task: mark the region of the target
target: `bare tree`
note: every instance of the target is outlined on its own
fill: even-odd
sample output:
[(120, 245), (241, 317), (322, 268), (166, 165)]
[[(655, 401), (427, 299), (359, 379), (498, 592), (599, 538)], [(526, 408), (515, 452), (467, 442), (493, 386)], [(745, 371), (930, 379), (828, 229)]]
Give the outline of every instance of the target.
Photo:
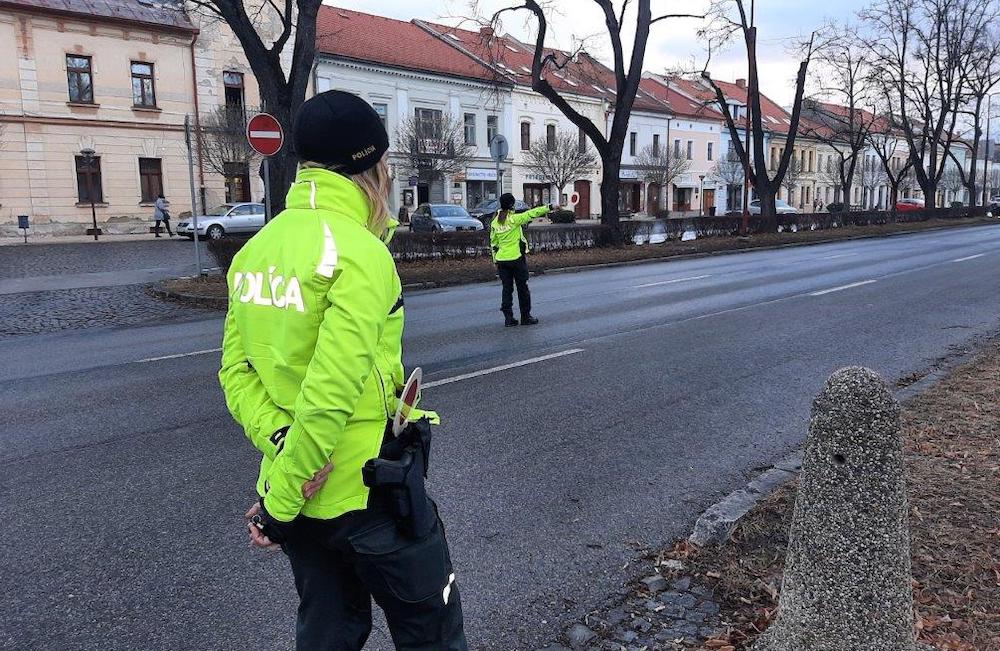
[[(242, 0), (186, 0), (195, 12), (207, 18), (224, 22), (238, 39), (259, 87), (263, 108), (275, 117), (287, 133), (291, 133), (292, 119), (304, 100), (316, 54), (316, 19), (322, 0), (255, 0), (249, 3)], [(286, 193), (294, 179), (298, 161), (291, 145), (287, 145), (270, 159), (271, 205), (273, 215), (283, 209)], [(290, 57), (285, 50), (290, 47)]]
[(970, 147), (970, 158), (972, 162), (967, 173), (955, 155), (954, 148), (949, 148), (948, 153), (956, 165), (963, 182), (969, 191), (969, 206), (975, 206), (982, 190), (982, 201), (986, 203), (985, 187), (977, 182), (978, 170), (979, 147), (983, 134), (983, 113), (988, 103), (989, 96), (1000, 79), (1000, 32), (993, 22), (998, 18), (995, 3), (983, 3), (983, 10), (991, 13), (992, 20), (985, 30), (980, 40), (973, 44), (973, 53), (963, 62), (969, 66), (968, 77), (968, 104), (959, 112), (971, 118), (973, 138)]
[(464, 125), (460, 118), (438, 111), (418, 112), (400, 124), (397, 133), (397, 150), (406, 160), (411, 172), (425, 182), (430, 183), (465, 170), (474, 155), (475, 147), (466, 143)]
[(672, 156), (668, 147), (654, 148), (651, 144), (642, 149), (636, 157), (634, 163), (641, 176), (647, 183), (656, 184), (660, 189), (669, 191), (669, 187), (679, 178), (688, 172), (691, 166), (691, 161), (682, 156)]
[(956, 195), (965, 187), (963, 176), (957, 166), (948, 165), (941, 176), (940, 185), (941, 189), (950, 192), (952, 201), (961, 201), (961, 198), (956, 199)]
[(202, 157), (212, 171), (224, 176), (229, 174), (234, 164), (249, 168), (261, 158), (249, 145), (246, 135), (246, 125), (247, 115), (257, 112), (252, 109), (244, 111), (243, 107), (234, 108), (220, 105), (213, 111), (201, 117), (199, 133)]
[[(785, 148), (773, 177), (769, 174), (764, 145), (765, 141), (757, 56), (757, 29), (746, 9), (744, 0), (713, 0), (712, 21), (699, 34), (709, 42), (709, 55), (701, 76), (714, 90), (719, 107), (723, 114), (735, 150), (760, 201), (761, 214), (776, 231), (776, 196), (790, 165), (796, 137), (798, 132), (808, 68), (813, 52), (813, 38), (804, 46), (804, 55), (797, 72), (795, 93)], [(747, 151), (725, 93), (715, 82), (708, 71), (712, 50), (728, 41), (737, 33), (741, 35), (746, 49), (748, 64), (747, 113), (743, 122), (752, 134), (752, 153)]]
[(895, 111), (908, 146), (913, 170), (928, 207), (933, 207), (955, 134), (959, 110), (966, 100), (977, 42), (985, 37), (990, 22), (980, 0), (878, 0), (877, 4), (861, 13), (870, 35), (865, 44), (872, 54), (873, 68), (881, 85), (891, 90)]
[(739, 206), (737, 193), (741, 193), (745, 178), (745, 174), (743, 166), (733, 149), (730, 149), (725, 157), (716, 161), (709, 173), (709, 178), (714, 181), (725, 185), (727, 197), (727, 212), (737, 210)]
[[(704, 16), (688, 13), (653, 13), (650, 0), (593, 0), (603, 13), (605, 30), (602, 34), (610, 44), (613, 62), (607, 76), (615, 84), (610, 108), (613, 112), (610, 127), (596, 123), (576, 109), (550, 82), (550, 77), (563, 74), (569, 65), (581, 60), (591, 69), (604, 68), (580, 48), (574, 53), (557, 52), (546, 47), (546, 41), (555, 12), (548, 0), (524, 0), (520, 3), (497, 10), (487, 21), (494, 31), (499, 32), (504, 14), (523, 11), (528, 13), (537, 27), (531, 71), (531, 88), (547, 99), (576, 126), (583, 130), (596, 149), (602, 165), (601, 196), (601, 222), (610, 227), (614, 240), (620, 240), (619, 213), (620, 173), (622, 155), (628, 132), (628, 124), (642, 77), (647, 44), (652, 25), (673, 18), (700, 18)], [(504, 47), (497, 47), (490, 50), (497, 57), (503, 57)], [(631, 33), (631, 44), (624, 40)]]
[(598, 159), (594, 150), (589, 147), (586, 141), (571, 133), (561, 131), (551, 141), (547, 138), (538, 139), (525, 154), (525, 164), (532, 171), (557, 188), (560, 198), (566, 186), (587, 172), (597, 164)]
[(863, 109), (870, 104), (870, 73), (866, 49), (857, 47), (859, 36), (856, 26), (840, 25), (830, 22), (821, 31), (821, 45), (814, 54), (813, 76), (819, 87), (818, 93), (829, 101), (823, 102), (812, 99), (804, 101), (803, 114), (818, 126), (804, 130), (809, 136), (825, 144), (835, 152), (834, 178), (829, 180), (840, 188), (841, 196), (849, 198), (859, 157), (875, 119), (874, 114)]
[(908, 146), (899, 131), (893, 112), (893, 104), (890, 97), (884, 104), (885, 113), (880, 113), (877, 125), (868, 136), (869, 147), (881, 164), (885, 180), (889, 188), (888, 203), (891, 211), (895, 211), (900, 191), (909, 189), (913, 183), (913, 159), (909, 155)]
[(793, 155), (785, 173), (781, 180), (781, 186), (785, 189), (789, 204), (792, 205), (794, 200), (793, 194), (806, 175), (806, 171), (803, 163), (802, 156), (797, 156)]
[(864, 209), (871, 209), (877, 207), (877, 191), (879, 187), (886, 185), (887, 181), (886, 173), (882, 164), (876, 155), (863, 155), (858, 166), (859, 170), (860, 182), (863, 190), (862, 205)]

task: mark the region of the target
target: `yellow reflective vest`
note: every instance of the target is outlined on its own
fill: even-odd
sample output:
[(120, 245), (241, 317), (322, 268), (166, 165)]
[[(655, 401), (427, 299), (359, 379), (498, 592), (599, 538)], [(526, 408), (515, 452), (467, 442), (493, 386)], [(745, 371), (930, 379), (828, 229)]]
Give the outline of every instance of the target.
[(510, 213), (502, 224), (497, 216), (492, 219), (490, 226), (490, 242), (494, 261), (499, 262), (517, 260), (527, 249), (527, 240), (523, 232), (523, 226), (535, 218), (544, 216), (550, 212), (549, 206), (542, 206), (519, 213)]
[[(229, 299), (219, 377), (229, 410), (263, 457), (256, 487), (271, 517), (288, 522), (300, 514), (326, 520), (367, 506), (368, 490), (363, 484), (361, 470), (366, 461), (378, 455), (386, 425), (397, 405), (396, 391), (404, 384), (401, 349), (404, 315), (399, 277), (387, 245), (366, 228), (369, 211), (367, 198), (350, 179), (324, 169), (301, 169), (287, 196), (286, 207), (238, 252), (228, 273)], [(302, 495), (302, 485), (331, 460), (335, 466), (322, 489), (307, 502)]]

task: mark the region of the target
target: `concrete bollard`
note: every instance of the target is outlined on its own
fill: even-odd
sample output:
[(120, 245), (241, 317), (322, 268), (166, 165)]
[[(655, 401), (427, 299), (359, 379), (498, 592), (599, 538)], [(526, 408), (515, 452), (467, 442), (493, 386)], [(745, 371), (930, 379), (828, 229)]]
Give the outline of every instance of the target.
[(908, 516), (898, 405), (886, 383), (872, 370), (852, 366), (835, 372), (814, 402), (794, 512), (777, 618), (752, 648), (756, 651), (915, 651)]

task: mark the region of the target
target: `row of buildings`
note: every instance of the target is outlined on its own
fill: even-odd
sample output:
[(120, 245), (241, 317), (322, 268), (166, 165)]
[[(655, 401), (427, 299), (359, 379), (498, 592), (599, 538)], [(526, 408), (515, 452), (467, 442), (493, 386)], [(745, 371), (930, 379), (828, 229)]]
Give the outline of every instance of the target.
[[(81, 233), (90, 222), (92, 202), (103, 230), (129, 232), (147, 229), (155, 197), (163, 191), (177, 213), (191, 209), (184, 118), (196, 124), (220, 109), (243, 111), (260, 103), (257, 88), (238, 42), (225, 26), (187, 10), (182, 0), (0, 0), (0, 43), (13, 50), (0, 60), (0, 236), (16, 230), (17, 215), (28, 215), (36, 233)], [(583, 133), (529, 85), (533, 47), (489, 30), (466, 30), (420, 20), (402, 21), (331, 6), (322, 6), (317, 27), (317, 56), (310, 93), (339, 88), (363, 96), (382, 115), (392, 140), (391, 161), (394, 168), (393, 209), (411, 208), (422, 202), (450, 202), (471, 206), (509, 190), (531, 204), (555, 201), (557, 190), (526, 161), (532, 144), (566, 133), (579, 134), (580, 146), (589, 146)], [(728, 168), (729, 135), (711, 89), (701, 80), (646, 74), (632, 110), (621, 170), (621, 211), (643, 214), (720, 214), (742, 207), (742, 176)], [(806, 119), (795, 143), (796, 174), (779, 196), (802, 210), (815, 210), (840, 199), (837, 181), (828, 170), (836, 152), (818, 136), (823, 125)], [(562, 66), (548, 78), (576, 110), (607, 130), (614, 115), (615, 82), (611, 71), (584, 53), (571, 59), (554, 51)], [(431, 125), (446, 119), (461, 122), (464, 145), (473, 152), (463, 167), (444, 174), (415, 174), (399, 134), (409, 125)], [(209, 206), (226, 201), (259, 200), (263, 194), (256, 167), (246, 161), (213, 161), (197, 142), (193, 148), (196, 200)], [(772, 167), (780, 157), (791, 121), (787, 111), (764, 96), (762, 110)], [(600, 211), (600, 167), (582, 171), (563, 192), (579, 193), (578, 217), (589, 217)], [(647, 174), (649, 152), (686, 160), (683, 171), (663, 185)], [(856, 184), (848, 203), (885, 208), (889, 195), (885, 182)], [(746, 83), (718, 82), (734, 115), (746, 115)], [(489, 141), (500, 133), (510, 142), (510, 155), (498, 167), (489, 156)], [(80, 152), (94, 150), (92, 160)]]

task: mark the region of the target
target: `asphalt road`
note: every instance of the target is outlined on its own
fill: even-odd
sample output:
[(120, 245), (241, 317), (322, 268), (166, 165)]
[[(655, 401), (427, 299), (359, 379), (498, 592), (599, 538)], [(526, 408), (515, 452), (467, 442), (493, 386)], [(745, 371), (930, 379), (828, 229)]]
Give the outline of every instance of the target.
[[(951, 351), (1000, 328), (1000, 227), (991, 226), (538, 277), (531, 281), (539, 327), (502, 329), (496, 283), (407, 295), (406, 363), (425, 369), (425, 400), (446, 418), (436, 435), (431, 485), (445, 518), (466, 610), (470, 642), (474, 649), (534, 649), (559, 634), (561, 624), (621, 586), (640, 550), (686, 536), (700, 511), (785, 454), (803, 440), (810, 400), (831, 371), (846, 364), (866, 364), (892, 380), (925, 370)], [(0, 514), (5, 536), (0, 549), (0, 647), (14, 649), (289, 649), (292, 645), (295, 601), (287, 563), (280, 554), (255, 553), (247, 547), (240, 517), (252, 500), (255, 454), (226, 413), (215, 379), (221, 319), (201, 317), (187, 321), (19, 337), (0, 341), (0, 414)], [(369, 648), (389, 648), (377, 632)]]

